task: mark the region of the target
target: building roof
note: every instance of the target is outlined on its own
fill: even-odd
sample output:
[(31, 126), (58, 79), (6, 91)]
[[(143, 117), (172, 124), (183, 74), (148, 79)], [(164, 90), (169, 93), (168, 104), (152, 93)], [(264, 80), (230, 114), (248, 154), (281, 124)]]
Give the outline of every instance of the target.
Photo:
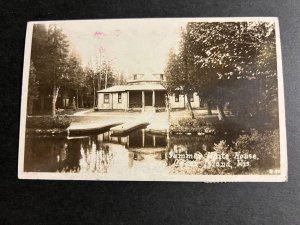
[(99, 91), (96, 92), (123, 92), (125, 91), (124, 86), (127, 86), (125, 85), (115, 85), (117, 86), (108, 87), (110, 88), (103, 89)]
[(96, 92), (100, 93), (104, 93), (119, 92), (134, 91), (151, 90), (165, 90), (165, 89), (161, 84), (155, 83), (149, 83), (147, 84), (139, 84), (125, 85), (121, 85), (113, 86), (109, 88), (98, 91)]
[(163, 75), (163, 73), (159, 73), (151, 74), (147, 73), (145, 74), (133, 74), (132, 76), (136, 75), (137, 77), (137, 79), (133, 79), (133, 78), (127, 81), (128, 85), (130, 83), (149, 82), (161, 82), (160, 74), (161, 75)]

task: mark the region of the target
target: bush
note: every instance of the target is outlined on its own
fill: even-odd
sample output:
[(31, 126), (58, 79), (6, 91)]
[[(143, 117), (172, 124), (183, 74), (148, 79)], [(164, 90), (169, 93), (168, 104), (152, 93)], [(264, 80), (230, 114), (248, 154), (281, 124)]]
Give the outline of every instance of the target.
[(80, 111), (73, 107), (69, 107), (65, 109), (57, 109), (56, 112), (57, 115), (72, 115), (77, 112)]
[(43, 116), (41, 117), (27, 117), (26, 126), (27, 128), (46, 129), (54, 129), (56, 128), (65, 129), (71, 125), (72, 120), (70, 117), (66, 116), (53, 116), (55, 117), (49, 116)]
[[(233, 146), (228, 145), (224, 139), (217, 143), (214, 143), (213, 151), (208, 152), (198, 151), (197, 154), (201, 157), (190, 159), (185, 159), (187, 158), (180, 159), (170, 165), (170, 170), (172, 173), (183, 174), (221, 175), (228, 174), (226, 175), (243, 174), (269, 174), (276, 170), (280, 169), (280, 155), (279, 134), (279, 130), (268, 131), (260, 133), (256, 130), (252, 129), (250, 134), (239, 135)], [(214, 166), (206, 166), (204, 165), (216, 165)], [(224, 166), (219, 166), (223, 164)]]
[(242, 153), (246, 153), (255, 154), (260, 158), (256, 162), (256, 166), (261, 169), (264, 170), (278, 168), (280, 167), (280, 151), (279, 134), (279, 130), (277, 129), (273, 131), (266, 131), (260, 134), (256, 129), (252, 129), (250, 135), (242, 135), (236, 140), (235, 145), (235, 151), (239, 151)]
[(197, 127), (205, 126), (208, 124), (201, 118), (196, 118), (192, 119), (190, 118), (183, 118), (178, 121), (179, 126), (186, 127), (196, 128)]
[(216, 133), (221, 133), (221, 134), (226, 132), (229, 133), (234, 134), (238, 134), (243, 130), (246, 128), (241, 124), (230, 120), (225, 120), (227, 121), (216, 121), (210, 124), (211, 127), (216, 130)]
[[(173, 123), (169, 129), (173, 132), (197, 132), (222, 134), (226, 133), (237, 134), (241, 133), (241, 131), (245, 129), (243, 125), (233, 120), (220, 121), (216, 118), (184, 118), (178, 120), (178, 123)], [(207, 132), (207, 130), (211, 130), (211, 132)]]
[[(232, 148), (227, 145), (225, 141), (220, 141), (220, 143), (215, 145), (214, 149), (217, 154), (223, 152), (231, 154), (231, 163), (233, 168), (224, 172), (229, 172), (233, 174), (266, 174), (270, 169), (274, 170), (280, 168), (280, 153), (279, 134), (279, 130), (269, 131), (264, 132), (260, 133), (256, 130), (252, 129), (250, 134), (240, 135), (235, 142)], [(240, 155), (256, 155), (257, 157), (255, 160), (251, 159), (244, 160), (250, 162), (249, 166), (243, 167), (238, 167), (238, 160), (239, 159), (235, 158), (237, 152)], [(220, 169), (215, 171), (207, 171), (214, 174), (220, 174)], [(241, 162), (245, 159), (240, 159)]]
[(170, 131), (173, 132), (178, 132), (187, 133), (185, 132), (192, 133), (197, 133), (199, 132), (204, 133), (210, 127), (208, 127), (206, 122), (201, 118), (194, 118), (196, 119), (188, 118), (182, 118), (184, 119), (179, 119), (177, 123), (176, 122), (171, 125), (170, 127)]

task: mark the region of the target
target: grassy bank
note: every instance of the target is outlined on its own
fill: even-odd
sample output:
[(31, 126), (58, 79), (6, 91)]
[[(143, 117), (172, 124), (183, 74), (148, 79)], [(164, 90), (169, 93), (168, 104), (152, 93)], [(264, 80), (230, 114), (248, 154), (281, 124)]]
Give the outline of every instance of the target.
[(173, 119), (171, 122), (170, 128), (170, 132), (174, 134), (179, 133), (205, 134), (212, 134), (233, 133), (240, 132), (246, 128), (232, 118), (229, 119), (225, 121), (219, 121), (217, 117), (215, 116), (211, 116), (209, 117), (203, 117), (193, 118), (195, 119), (189, 118)]
[(73, 119), (71, 117), (67, 116), (63, 115), (65, 116), (33, 116), (27, 117), (26, 124), (26, 132), (29, 133), (38, 133), (43, 134), (52, 133), (50, 134), (57, 133), (65, 133), (67, 128), (69, 127)]
[[(277, 174), (280, 169), (280, 153), (279, 132), (278, 128), (272, 131), (265, 131), (261, 133), (254, 129), (252, 129), (249, 134), (240, 135), (231, 146), (224, 139), (218, 142), (213, 144), (213, 149), (210, 153), (201, 151), (197, 152), (198, 157), (193, 161), (186, 159), (180, 159), (175, 163), (170, 166), (170, 171), (175, 174), (212, 175), (230, 175), (237, 174), (241, 175), (256, 174)], [(223, 158), (217, 156), (223, 155), (222, 154), (227, 156)], [(194, 143), (190, 143), (191, 146)], [(194, 152), (188, 152), (194, 154)], [(192, 166), (188, 166), (192, 163)]]

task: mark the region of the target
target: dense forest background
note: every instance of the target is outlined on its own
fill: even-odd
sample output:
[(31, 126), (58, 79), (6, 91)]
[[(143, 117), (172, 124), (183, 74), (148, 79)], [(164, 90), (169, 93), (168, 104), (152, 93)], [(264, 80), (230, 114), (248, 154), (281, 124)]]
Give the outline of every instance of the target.
[(48, 26), (41, 24), (34, 24), (33, 29), (31, 55), (30, 66), (27, 111), (28, 115), (39, 114), (49, 114), (56, 115), (58, 109), (63, 109), (70, 108), (75, 109), (87, 107), (95, 107), (96, 103), (96, 91), (118, 84), (123, 84), (125, 81), (124, 75), (116, 72), (113, 68), (109, 60), (104, 60), (100, 64), (99, 60), (95, 66), (90, 64), (86, 66), (82, 65), (80, 58), (76, 52), (72, 51), (69, 45), (68, 37), (64, 34), (63, 30), (57, 26), (52, 24)]

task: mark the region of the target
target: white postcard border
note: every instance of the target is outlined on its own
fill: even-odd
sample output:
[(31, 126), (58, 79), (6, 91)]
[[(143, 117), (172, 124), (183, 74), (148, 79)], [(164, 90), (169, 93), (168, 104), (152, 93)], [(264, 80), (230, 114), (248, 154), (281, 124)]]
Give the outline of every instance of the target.
[(115, 174), (112, 178), (112, 175), (101, 174), (101, 175), (93, 174), (67, 173), (28, 172), (23, 172), (24, 162), (25, 140), (27, 107), (27, 100), (29, 76), (30, 59), (33, 25), (36, 24), (45, 24), (54, 23), (58, 24), (63, 23), (76, 23), (99, 22), (100, 20), (73, 20), (65, 21), (61, 20), (55, 21), (38, 21), (28, 22), (27, 27), (25, 43), (24, 64), (23, 71), (20, 122), (19, 145), (18, 176), (19, 179), (38, 179), (61, 180), (68, 180), (121, 181), (171, 181), (204, 182), (282, 182), (287, 181), (288, 173), (287, 145), (286, 132), (285, 110), (284, 101), (284, 89), (283, 76), (282, 59), (280, 37), (278, 17), (228, 17), (194, 18), (154, 18), (132, 19), (102, 19), (101, 22), (108, 23), (114, 21), (122, 22), (130, 20), (135, 22), (138, 21), (145, 23), (155, 20), (162, 20), (169, 21), (173, 23), (177, 21), (186, 22), (231, 22), (254, 21), (275, 22), (276, 38), (277, 72), (278, 76), (278, 91), (279, 113), (280, 135), (280, 175), (175, 175), (171, 174), (167, 176), (163, 175), (156, 176), (152, 176), (148, 174), (134, 175), (129, 175), (127, 176)]

